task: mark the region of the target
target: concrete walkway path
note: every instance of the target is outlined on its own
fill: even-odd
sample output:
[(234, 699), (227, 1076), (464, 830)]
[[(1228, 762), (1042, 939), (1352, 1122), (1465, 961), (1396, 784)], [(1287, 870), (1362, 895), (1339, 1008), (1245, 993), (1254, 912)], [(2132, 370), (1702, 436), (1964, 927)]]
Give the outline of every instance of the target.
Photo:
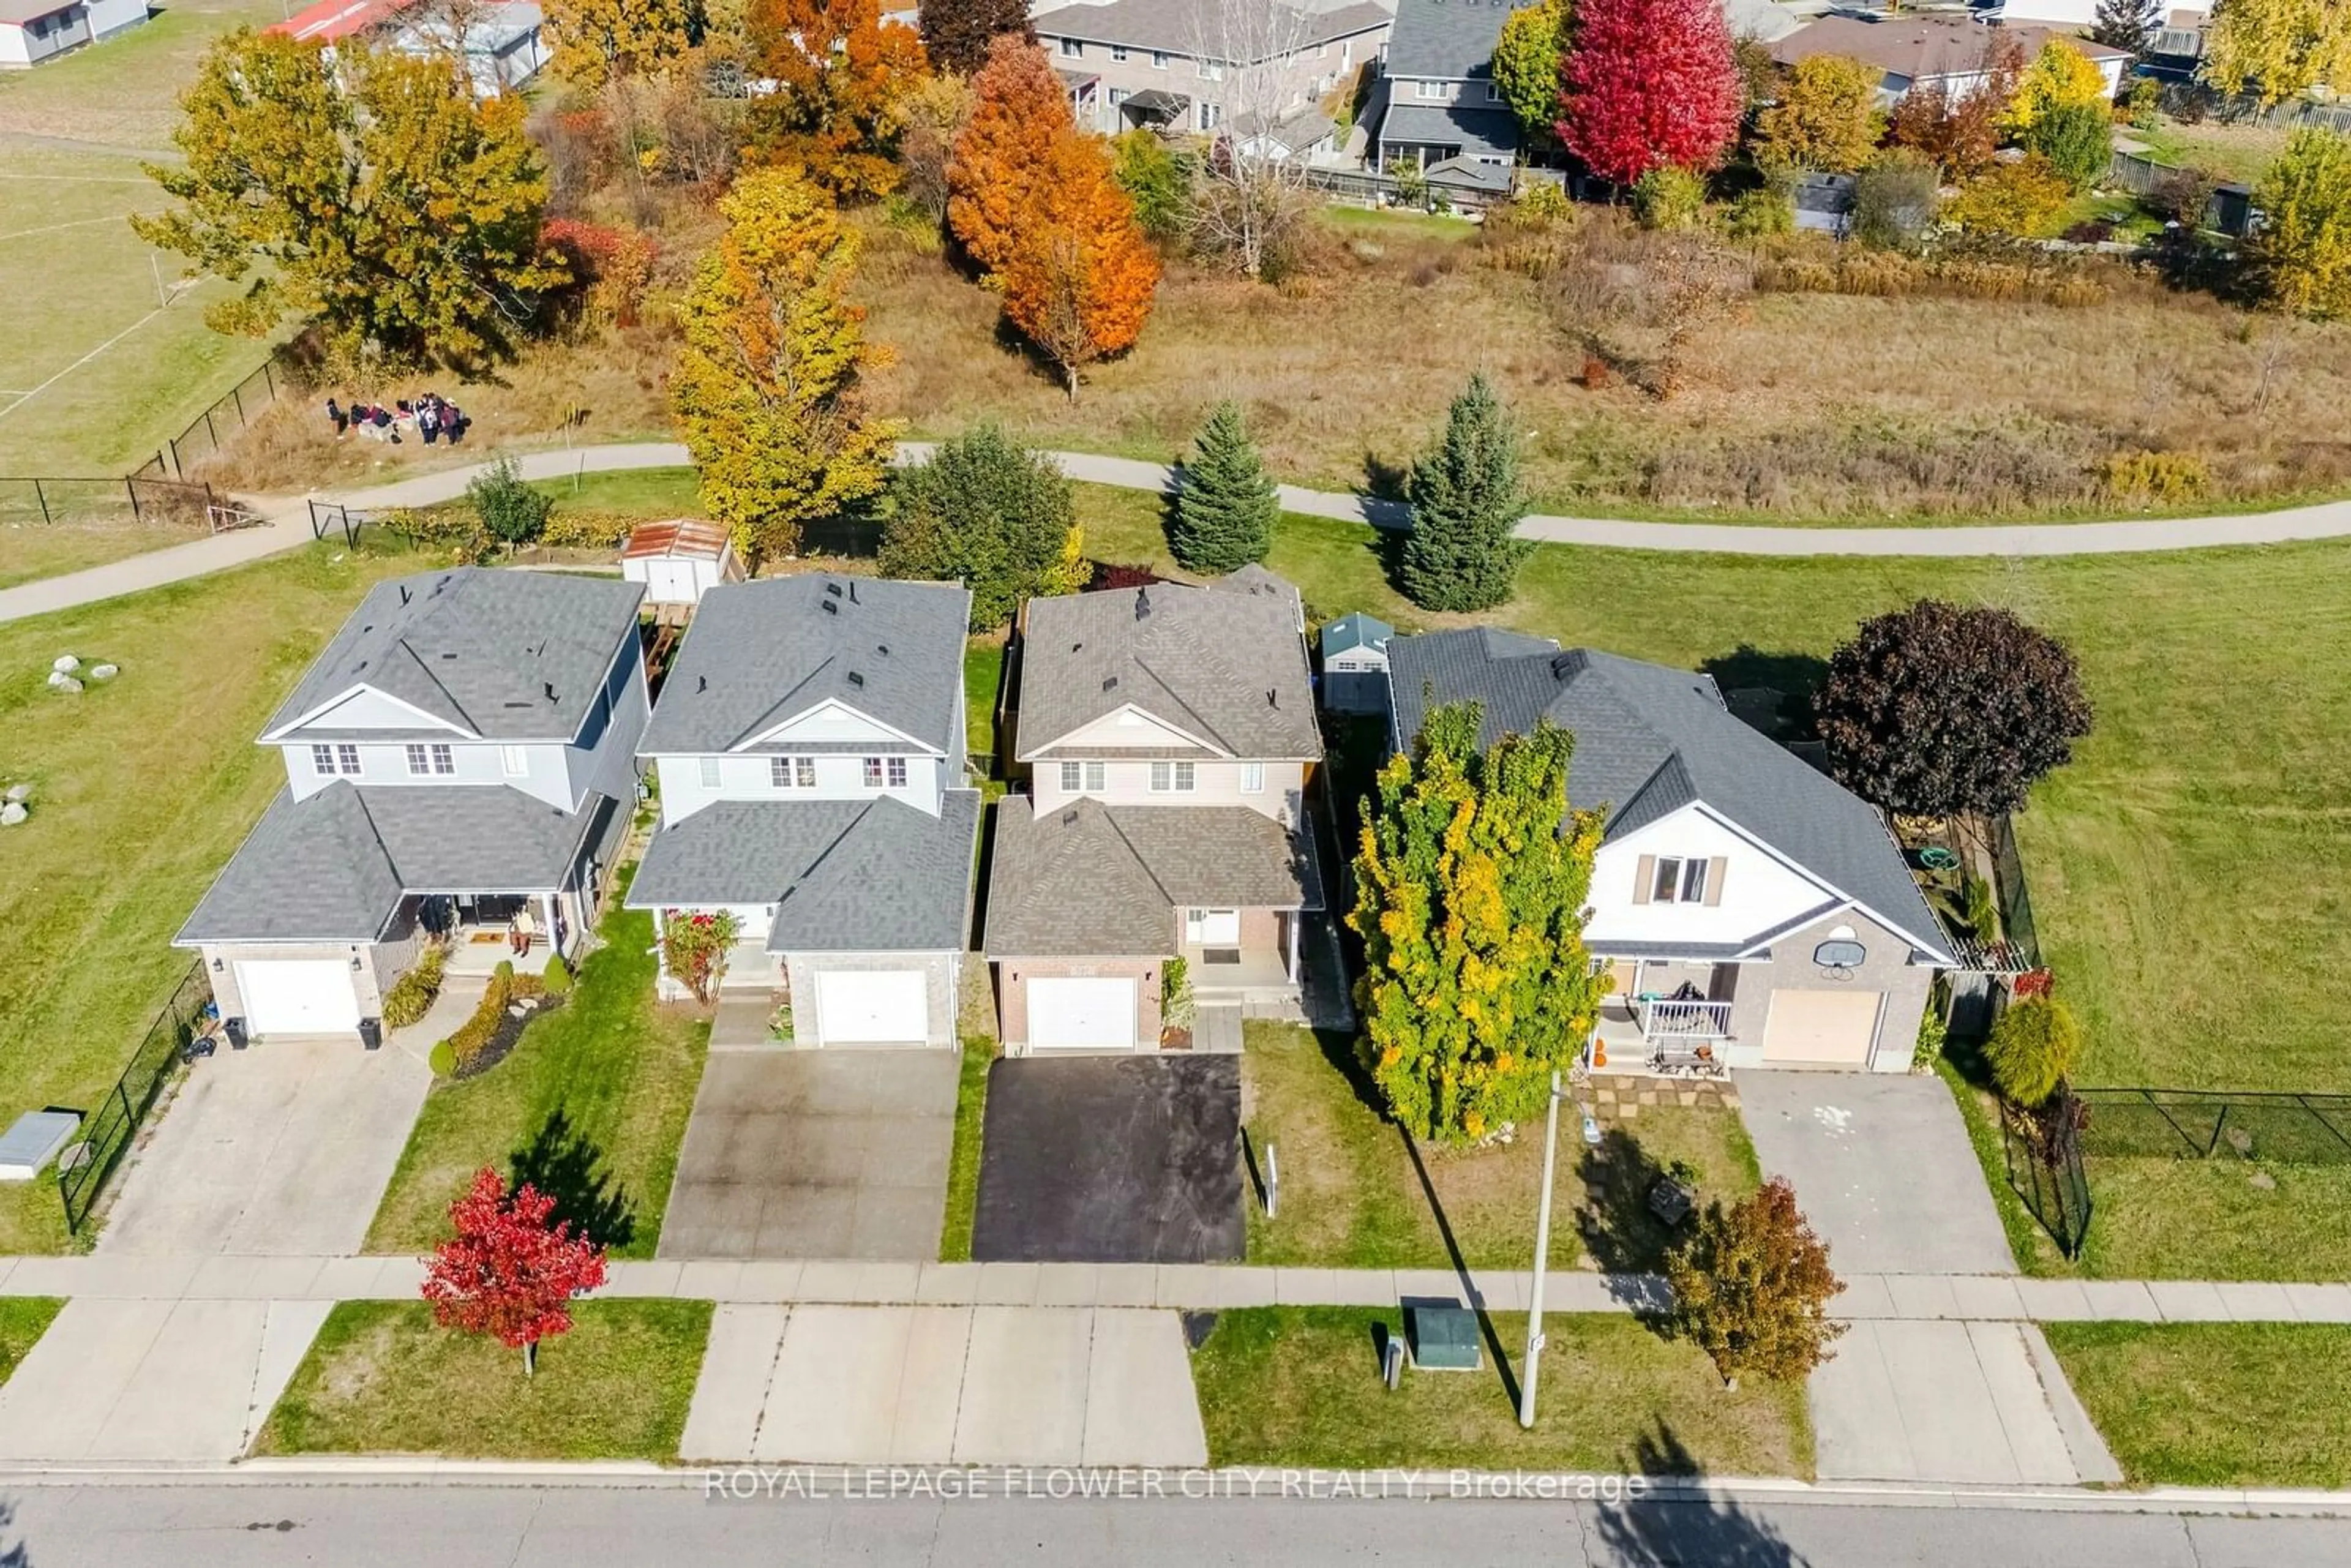
[[(1985, 558), (2098, 555), (2255, 545), (2351, 536), (2351, 500), (2271, 511), (2213, 517), (2056, 524), (1901, 528), (1823, 528), (1665, 523), (1547, 515), (1530, 515), (1518, 532), (1530, 540), (1601, 548), (1782, 557), (1813, 556)], [(239, 566), (312, 542), (303, 498), (245, 497), (267, 520), (261, 526), (0, 591), (0, 622), (72, 608)], [(549, 480), (591, 473), (691, 465), (681, 444), (647, 442), (517, 454), (524, 477)], [(360, 508), (428, 505), (457, 497), (484, 464), (430, 472), (373, 487), (320, 492), (318, 498)], [(1400, 503), (1282, 485), (1280, 497), (1288, 511), (1394, 529), (1406, 526), (1409, 514)], [(1165, 492), (1175, 478), (1169, 465), (1084, 452), (1050, 455), (1072, 479), (1122, 488)], [(924, 461), (935, 444), (905, 441), (899, 445), (899, 463)]]

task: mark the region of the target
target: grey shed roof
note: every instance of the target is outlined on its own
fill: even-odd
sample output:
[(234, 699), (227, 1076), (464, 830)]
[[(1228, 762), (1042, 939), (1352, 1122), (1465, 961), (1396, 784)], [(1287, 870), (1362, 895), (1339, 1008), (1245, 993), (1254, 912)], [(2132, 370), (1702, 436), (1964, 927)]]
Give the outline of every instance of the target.
[(383, 932), (405, 894), (434, 893), (539, 893), (559, 891), (589, 831), (614, 807), (609, 798), (592, 793), (580, 812), (569, 812), (503, 785), (360, 787), (340, 779), (302, 800), (282, 790), (184, 925), (174, 942), (367, 942)]
[(1484, 704), (1481, 746), (1548, 719), (1575, 735), (1567, 795), (1577, 809), (1608, 808), (1612, 839), (1698, 800), (1895, 926), (1918, 948), (1941, 956), (1947, 945), (1878, 813), (1863, 801), (1730, 714), (1707, 676), (1591, 650), (1559, 651), (1555, 643), (1488, 628), (1395, 638), (1388, 648), (1399, 735), (1418, 736), (1429, 706), (1473, 699)]
[[(1219, 29), (1211, 0), (1111, 0), (1105, 4), (1082, 3), (1057, 7), (1032, 16), (1031, 28), (1043, 38), (1064, 37), (1190, 56), (1202, 47), (1217, 45)], [(1310, 47), (1375, 30), (1390, 22), (1389, 9), (1378, 4), (1358, 3), (1325, 8), (1272, 5), (1272, 10), (1295, 16), (1300, 46)], [(1267, 28), (1261, 36), (1270, 43), (1287, 42), (1286, 23), (1283, 34)]]
[(1146, 587), (1030, 600), (1020, 651), (1018, 739), (1022, 758), (1033, 758), (1073, 731), (1131, 705), (1237, 758), (1316, 758), (1322, 754), (1295, 601), (1257, 592), (1218, 591), (1169, 582)]
[(728, 801), (713, 804), (653, 834), (626, 899), (630, 908), (704, 907), (723, 904), (776, 905), (768, 944), (769, 951), (963, 951), (966, 942), (979, 797), (975, 790), (950, 790), (937, 818), (893, 798), (822, 801)]
[(1087, 798), (1038, 816), (1026, 798), (1007, 798), (998, 807), (984, 948), (990, 956), (1161, 956), (1176, 950), (1175, 909), (1180, 906), (1320, 908), (1323, 900), (1319, 875), (1307, 842), (1277, 821), (1246, 807), (1109, 807)]
[[(267, 737), (360, 686), (367, 686), (485, 739), (570, 739), (591, 710), (623, 638), (634, 637), (643, 585), (549, 573), (454, 568), (388, 580), (372, 589), (264, 728)], [(304, 735), (383, 739), (385, 732), (313, 726)]]
[(639, 745), (640, 756), (704, 754), (733, 750), (796, 715), (831, 699), (849, 706), (945, 756), (963, 750), (965, 717), (956, 702), (971, 596), (959, 585), (810, 573), (716, 587), (704, 595)]
[(1327, 623), (1321, 629), (1320, 644), (1324, 657), (1362, 649), (1383, 650), (1395, 632), (1393, 627), (1359, 611), (1350, 613)]
[(1479, 106), (1422, 104), (1392, 101), (1377, 132), (1381, 142), (1416, 145), (1458, 145), (1466, 157), (1481, 153), (1506, 158), (1514, 154), (1520, 141), (1517, 120), (1506, 110)]
[(1489, 76), (1491, 58), (1502, 25), (1515, 5), (1505, 0), (1400, 0), (1387, 54), (1387, 74), (1392, 77), (1446, 78), (1484, 78)]

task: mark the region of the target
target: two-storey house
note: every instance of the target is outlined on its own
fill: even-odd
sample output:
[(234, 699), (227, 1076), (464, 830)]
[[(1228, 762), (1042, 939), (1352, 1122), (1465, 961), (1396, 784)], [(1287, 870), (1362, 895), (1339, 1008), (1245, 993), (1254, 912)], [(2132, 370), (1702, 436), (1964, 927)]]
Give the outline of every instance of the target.
[(373, 589), (269, 721), (259, 742), (282, 752), (287, 782), (174, 939), (203, 955), (221, 1011), (256, 1034), (341, 1034), (379, 1015), (381, 994), (431, 939), (449, 941), (451, 970), (485, 969), (510, 956), (508, 925), (527, 910), (538, 938), (524, 966), (540, 967), (549, 951), (571, 954), (594, 920), (601, 873), (615, 855), (636, 791), (633, 753), (648, 711), (639, 628), (640, 585), (468, 568), (407, 576)]
[(1400, 162), (1439, 172), (1444, 165), (1504, 173), (1517, 158), (1521, 131), (1492, 75), (1492, 55), (1505, 20), (1516, 6), (1533, 0), (1400, 0), (1383, 73), (1367, 113), (1374, 168), (1384, 170)]
[(1208, 133), (1244, 115), (1267, 121), (1234, 128), (1252, 139), (1283, 127), (1288, 156), (1327, 143), (1332, 127), (1313, 113), (1319, 100), (1343, 88), (1381, 54), (1393, 19), (1392, 8), (1375, 0), (1259, 0), (1238, 7), (1229, 0), (1080, 0), (1039, 10), (1030, 21), (1040, 44), (1053, 58), (1081, 126), (1112, 134), (1140, 127)]
[(1198, 1000), (1297, 1004), (1302, 922), (1324, 907), (1303, 794), (1322, 755), (1295, 592), (1260, 570), (1218, 589), (1166, 584), (1029, 601), (1017, 653), (1019, 694), (1013, 756), (1029, 773), (1029, 791), (998, 805), (984, 950), (996, 971), (1003, 1040), (1011, 1051), (1156, 1050), (1160, 1043), (1165, 962), (1182, 956)]
[(1586, 946), (1609, 966), (1612, 988), (1593, 1044), (1619, 1067), (1682, 1062), (1702, 1052), (1729, 1066), (1908, 1069), (1934, 973), (1956, 962), (1887, 826), (1873, 808), (1730, 713), (1708, 676), (1487, 628), (1394, 638), (1387, 645), (1395, 745), (1409, 747), (1432, 707), (1469, 700), (1482, 705), (1481, 745), (1549, 720), (1575, 737), (1563, 808), (1602, 811), (1605, 829), (1592, 871)]
[[(798, 1045), (956, 1044), (956, 1001), (967, 933), (980, 797), (967, 785), (963, 652), (971, 597), (961, 586), (816, 573), (712, 588), (703, 596), (642, 742), (641, 754), (658, 779), (661, 817), (626, 899), (653, 912), (660, 925), (705, 911), (732, 914), (738, 931), (720, 984), (779, 993), (789, 1004)], [(663, 975), (664, 995), (683, 994), (677, 979)]]

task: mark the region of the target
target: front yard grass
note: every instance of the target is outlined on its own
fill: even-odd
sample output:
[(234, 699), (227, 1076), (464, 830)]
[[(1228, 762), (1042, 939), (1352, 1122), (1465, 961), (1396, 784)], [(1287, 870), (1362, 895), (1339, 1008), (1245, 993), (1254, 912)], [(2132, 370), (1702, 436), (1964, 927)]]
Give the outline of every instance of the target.
[(984, 1143), (985, 1113), (989, 1071), (999, 1051), (995, 1040), (974, 1036), (963, 1041), (951, 1156), (948, 1171), (940, 1255), (942, 1262), (969, 1262)]
[(447, 1207), (486, 1164), (557, 1196), (559, 1216), (572, 1218), (621, 1258), (648, 1258), (653, 1252), (707, 1047), (708, 1020), (656, 1000), (652, 915), (620, 908), (618, 891), (599, 929), (603, 944), (582, 963), (569, 1001), (528, 1026), (509, 1057), (475, 1079), (437, 1082), (426, 1101), (370, 1230), (367, 1251), (391, 1253), (426, 1251), (445, 1235)]
[[(1280, 1177), (1278, 1219), (1266, 1221), (1260, 1205), (1251, 1204), (1249, 1257), (1253, 1264), (1352, 1268), (1452, 1268), (1458, 1261), (1474, 1269), (1518, 1269), (1531, 1265), (1540, 1198), (1543, 1128), (1539, 1119), (1519, 1127), (1511, 1143), (1468, 1152), (1414, 1146), (1375, 1110), (1353, 1061), (1351, 1038), (1256, 1020), (1246, 1026), (1244, 1113), (1249, 1144), (1260, 1170), (1270, 1145)], [(1646, 1189), (1660, 1171), (1679, 1163), (1695, 1170), (1702, 1199), (1734, 1200), (1761, 1184), (1756, 1157), (1736, 1111), (1708, 1107), (1646, 1106), (1635, 1119), (1608, 1128), (1596, 1150), (1583, 1146), (1574, 1107), (1563, 1104), (1550, 1261), (1555, 1269), (1589, 1264), (1617, 1272), (1655, 1269), (1671, 1238), (1646, 1207)]]
[(2043, 1329), (2072, 1384), (2129, 1480), (2136, 1485), (2341, 1488), (2351, 1485), (2351, 1325), (2307, 1323), (2136, 1323), (2050, 1322)]
[(4, 1384), (26, 1356), (65, 1305), (63, 1298), (37, 1297), (0, 1298), (0, 1384)]
[(520, 1354), (490, 1338), (440, 1328), (423, 1301), (346, 1301), (335, 1306), (254, 1445), (255, 1454), (427, 1454), (457, 1458), (675, 1460), (708, 1333), (713, 1303), (681, 1300), (593, 1300), (574, 1304), (572, 1331), (541, 1343), (536, 1375), (525, 1378)]
[[(1398, 1391), (1387, 1393), (1379, 1377), (1378, 1335), (1403, 1332), (1398, 1312), (1343, 1308), (1273, 1307), (1222, 1312), (1192, 1363), (1212, 1464), (1332, 1469), (1452, 1468), (1621, 1473), (1810, 1477), (1814, 1460), (1803, 1386), (1753, 1379), (1730, 1393), (1701, 1351), (1663, 1338), (1642, 1320), (1622, 1314), (1549, 1314), (1536, 1427), (1522, 1431), (1516, 1419), (1515, 1384), (1505, 1386), (1489, 1345), (1478, 1373), (1405, 1372)], [(1515, 1372), (1526, 1341), (1524, 1313), (1495, 1313), (1489, 1327)]]

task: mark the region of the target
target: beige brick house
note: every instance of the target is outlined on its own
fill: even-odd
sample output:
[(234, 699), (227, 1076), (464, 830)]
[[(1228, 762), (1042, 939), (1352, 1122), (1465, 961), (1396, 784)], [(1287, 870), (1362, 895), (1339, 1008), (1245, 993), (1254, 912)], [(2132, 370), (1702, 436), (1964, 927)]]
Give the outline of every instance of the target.
[(1366, 63), (1380, 59), (1394, 17), (1393, 7), (1369, 0), (1333, 5), (1245, 4), (1245, 0), (1111, 0), (1058, 5), (1034, 16), (1031, 25), (1069, 88), (1080, 124), (1111, 134), (1143, 126), (1201, 132), (1216, 130), (1234, 114), (1288, 120), (1349, 84)]

